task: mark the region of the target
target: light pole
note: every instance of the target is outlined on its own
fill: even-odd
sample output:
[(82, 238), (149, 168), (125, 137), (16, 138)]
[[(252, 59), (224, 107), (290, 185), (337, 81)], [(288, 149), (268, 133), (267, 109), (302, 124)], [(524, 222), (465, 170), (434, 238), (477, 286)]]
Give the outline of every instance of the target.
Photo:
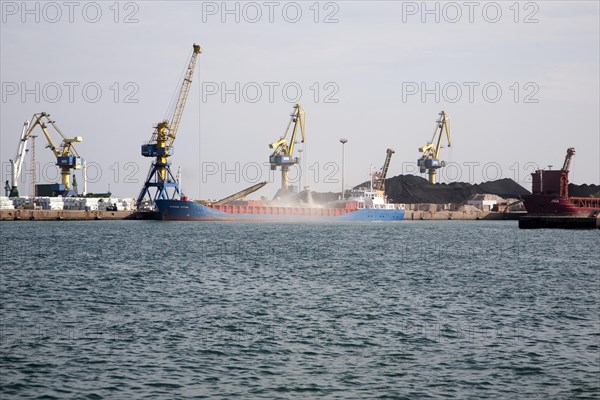
[(342, 145), (342, 180), (341, 178), (342, 186), (342, 192), (341, 196), (343, 201), (345, 197), (344, 190), (344, 154), (345, 156), (344, 152), (345, 146), (344, 146), (348, 141), (347, 139), (343, 138), (342, 138), (339, 140)]
[(305, 172), (307, 171), (306, 164), (307, 155), (306, 148), (306, 143), (303, 143), (302, 148), (303, 152), (304, 150), (304, 155), (301, 161), (302, 161), (302, 179), (303, 189), (307, 186), (306, 184), (306, 180), (305, 176), (306, 176)]
[(300, 161), (299, 166), (300, 173), (299, 174), (299, 180), (298, 187), (299, 185), (298, 192), (301, 192), (303, 189), (303, 171), (304, 173), (302, 166), (303, 157), (302, 156), (303, 149), (298, 149)]

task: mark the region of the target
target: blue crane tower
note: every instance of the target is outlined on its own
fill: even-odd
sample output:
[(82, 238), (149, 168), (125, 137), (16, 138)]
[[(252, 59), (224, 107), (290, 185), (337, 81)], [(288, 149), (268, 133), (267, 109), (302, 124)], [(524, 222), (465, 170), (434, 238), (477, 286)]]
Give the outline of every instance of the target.
[[(173, 155), (173, 145), (191, 86), (197, 58), (201, 51), (201, 46), (194, 44), (192, 53), (183, 81), (177, 102), (170, 120), (165, 119), (157, 124), (150, 140), (141, 146), (141, 154), (145, 157), (150, 157), (154, 158), (144, 185), (137, 199), (137, 207), (138, 211), (150, 209), (154, 209), (155, 199), (174, 199), (178, 196), (183, 197), (178, 180), (171, 171), (169, 157)], [(151, 192), (154, 187), (154, 193)]]

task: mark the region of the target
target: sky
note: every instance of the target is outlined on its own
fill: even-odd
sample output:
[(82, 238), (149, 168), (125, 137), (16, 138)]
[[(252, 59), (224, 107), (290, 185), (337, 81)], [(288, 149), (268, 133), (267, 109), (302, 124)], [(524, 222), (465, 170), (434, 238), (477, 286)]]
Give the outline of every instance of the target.
[[(66, 136), (84, 137), (75, 147), (88, 164), (88, 192), (110, 191), (121, 197), (138, 197), (152, 160), (141, 156), (140, 146), (150, 139), (155, 124), (168, 116), (173, 97), (178, 91), (194, 42), (203, 46), (171, 159), (173, 174), (181, 167), (182, 189), (189, 198), (218, 199), (265, 180), (270, 183), (255, 195), (271, 197), (280, 186), (280, 173), (268, 167), (269, 145), (283, 135), (294, 105), (299, 102), (306, 111), (306, 142), (296, 147), (301, 163), (289, 173), (292, 184), (320, 191), (340, 191), (343, 177), (346, 189), (367, 180), (371, 170), (381, 168), (388, 148), (395, 149), (388, 175), (417, 174), (418, 149), (432, 139), (438, 113), (444, 109), (451, 118), (451, 147), (444, 145), (440, 156), (448, 165), (438, 173), (440, 182), (479, 182), (509, 177), (530, 190), (530, 174), (535, 168), (561, 167), (568, 146), (577, 148), (571, 167), (571, 183), (600, 184), (600, 13), (598, 1), (475, 2), (311, 1), (235, 2), (153, 1), (41, 2), (1, 1), (0, 78), (3, 87), (0, 108), (0, 156), (3, 182), (10, 178), (10, 159), (14, 159), (23, 122), (38, 112), (49, 112)], [(39, 183), (55, 183), (59, 179), (52, 155), (39, 131), (36, 154)], [(32, 166), (28, 155), (20, 185), (22, 195), (28, 193)], [(340, 137), (349, 140), (342, 149)]]

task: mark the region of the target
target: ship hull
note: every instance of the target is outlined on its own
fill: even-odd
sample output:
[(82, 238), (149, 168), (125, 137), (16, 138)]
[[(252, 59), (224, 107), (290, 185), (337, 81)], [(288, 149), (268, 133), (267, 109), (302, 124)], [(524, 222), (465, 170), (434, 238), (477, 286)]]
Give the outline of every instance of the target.
[(244, 209), (232, 207), (221, 210), (202, 205), (192, 201), (172, 200), (156, 200), (159, 218), (163, 220), (196, 221), (311, 221), (399, 221), (404, 219), (404, 210), (394, 209), (358, 209), (354, 210), (336, 209), (283, 207), (255, 207)]
[[(600, 210), (594, 203), (594, 199), (597, 203), (598, 199), (564, 198), (553, 195), (532, 194), (524, 197), (524, 205), (529, 215), (550, 216), (569, 216), (578, 217), (576, 216), (587, 217), (599, 212)], [(576, 202), (582, 203), (583, 206), (576, 204)]]

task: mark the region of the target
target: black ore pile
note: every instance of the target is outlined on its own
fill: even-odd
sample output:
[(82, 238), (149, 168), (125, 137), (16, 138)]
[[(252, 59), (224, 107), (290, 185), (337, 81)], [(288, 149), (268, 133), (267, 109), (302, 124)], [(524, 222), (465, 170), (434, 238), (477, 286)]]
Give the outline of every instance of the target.
[[(385, 191), (389, 201), (396, 203), (414, 204), (419, 203), (433, 203), (437, 204), (456, 203), (464, 203), (475, 194), (494, 194), (507, 199), (518, 199), (531, 193), (513, 180), (508, 178), (476, 184), (462, 182), (430, 184), (427, 179), (412, 175), (399, 175), (394, 177), (386, 179)], [(577, 197), (600, 197), (600, 185), (579, 185), (569, 184), (569, 195)], [(323, 204), (340, 199), (340, 193), (329, 192), (325, 193), (312, 192), (311, 195), (314, 203)], [(304, 191), (296, 195), (297, 201), (305, 204), (308, 200), (307, 193)], [(369, 181), (355, 187), (355, 188), (368, 187)]]
[(461, 182), (432, 184), (426, 179), (418, 176), (410, 175), (399, 175), (386, 180), (386, 194), (389, 200), (398, 203), (434, 203), (438, 204), (451, 203), (463, 203), (475, 194), (494, 194), (504, 198), (519, 198), (523, 195), (531, 194), (530, 192), (511, 179), (503, 179), (477, 184), (473, 184)]
[(600, 198), (600, 185), (593, 185), (583, 184), (581, 185), (569, 184), (569, 196), (576, 197), (593, 197)]

